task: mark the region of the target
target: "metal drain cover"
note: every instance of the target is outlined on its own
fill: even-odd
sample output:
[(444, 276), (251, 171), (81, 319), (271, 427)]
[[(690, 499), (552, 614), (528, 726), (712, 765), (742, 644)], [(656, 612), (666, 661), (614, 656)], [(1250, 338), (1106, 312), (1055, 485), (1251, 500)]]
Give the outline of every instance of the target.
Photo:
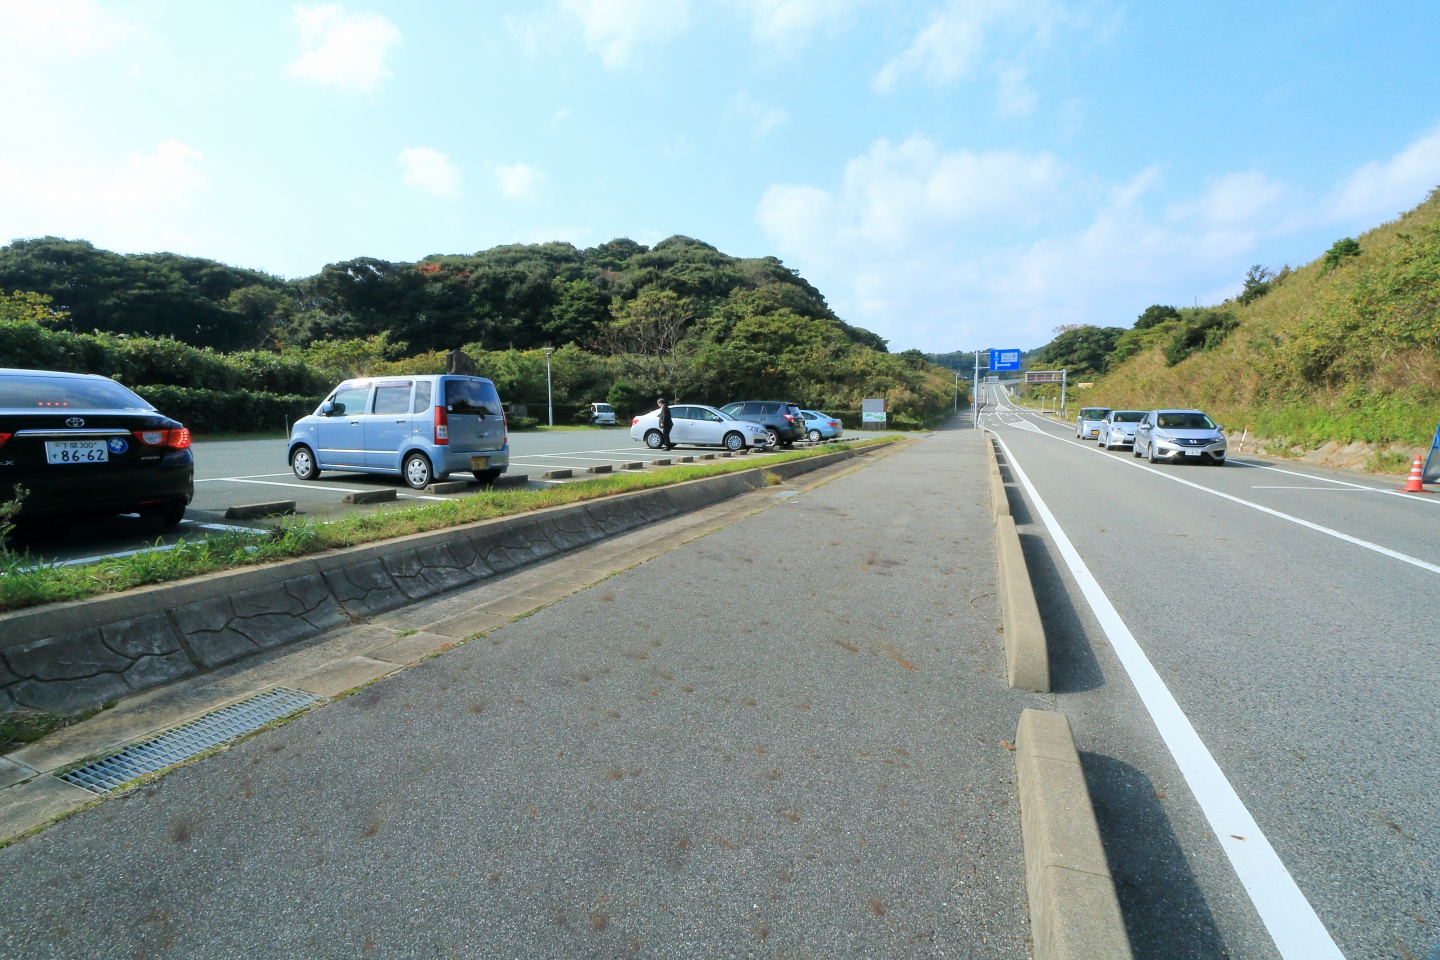
[(61, 780), (97, 793), (107, 793), (135, 778), (185, 760), (213, 747), (238, 738), (276, 720), (322, 702), (326, 699), (303, 691), (275, 688), (262, 694), (206, 714), (189, 722), (81, 767), (56, 775)]

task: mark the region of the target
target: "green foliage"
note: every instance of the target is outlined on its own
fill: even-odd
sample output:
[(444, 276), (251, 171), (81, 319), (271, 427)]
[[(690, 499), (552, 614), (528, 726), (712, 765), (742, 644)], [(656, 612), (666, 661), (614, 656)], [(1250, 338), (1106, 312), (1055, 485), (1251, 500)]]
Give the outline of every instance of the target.
[(0, 491), (0, 494), (8, 495), (9, 499), (0, 502), (0, 552), (5, 551), (11, 535), (15, 527), (15, 519), (28, 492), (18, 484), (5, 491)]
[(279, 429), (314, 411), (320, 397), (313, 395), (281, 395), (255, 391), (222, 391), (163, 385), (138, 385), (131, 388), (163, 414), (184, 424), (194, 433), (258, 432)]
[(1334, 242), (1322, 259), (1325, 270), (1332, 270), (1347, 258), (1358, 257), (1362, 251), (1357, 239), (1346, 237)]
[(1149, 329), (1165, 322), (1180, 319), (1180, 313), (1174, 306), (1158, 305), (1150, 305), (1139, 316), (1133, 324), (1132, 329), (1137, 331)]
[(1239, 325), (1238, 319), (1228, 311), (1209, 308), (1191, 310), (1164, 348), (1164, 356), (1167, 366), (1175, 366), (1197, 352), (1211, 350), (1223, 342), (1228, 335)]
[(1068, 369), (1072, 380), (1084, 375), (1104, 373), (1107, 368), (1110, 354), (1120, 336), (1126, 332), (1123, 328), (1084, 325), (1062, 330), (1057, 337), (1037, 352), (1031, 364), (1040, 369)]
[(1276, 279), (1276, 274), (1259, 264), (1250, 266), (1245, 278), (1242, 292), (1237, 298), (1241, 304), (1249, 304), (1269, 292), (1272, 284)]

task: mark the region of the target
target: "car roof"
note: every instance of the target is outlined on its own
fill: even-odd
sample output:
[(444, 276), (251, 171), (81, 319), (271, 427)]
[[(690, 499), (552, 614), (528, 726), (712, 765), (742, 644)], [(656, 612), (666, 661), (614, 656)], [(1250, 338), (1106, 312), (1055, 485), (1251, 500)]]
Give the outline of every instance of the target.
[(1204, 414), (1202, 410), (1190, 408), (1158, 408), (1150, 412), (1161, 413), (1197, 413)]
[(12, 376), (16, 377), (29, 376), (38, 376), (69, 379), (97, 379), (110, 380), (111, 378), (100, 375), (75, 373), (62, 371), (40, 370), (16, 368), (0, 368), (0, 376)]

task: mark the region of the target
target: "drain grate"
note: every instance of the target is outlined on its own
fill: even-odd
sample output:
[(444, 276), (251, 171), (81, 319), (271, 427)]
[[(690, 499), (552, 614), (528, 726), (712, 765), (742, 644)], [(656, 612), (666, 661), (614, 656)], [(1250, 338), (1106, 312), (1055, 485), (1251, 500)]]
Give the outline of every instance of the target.
[(210, 713), (79, 768), (57, 775), (62, 780), (97, 793), (106, 793), (135, 778), (190, 758), (210, 748), (238, 738), (269, 723), (321, 702), (324, 698), (302, 691), (276, 688), (267, 692)]

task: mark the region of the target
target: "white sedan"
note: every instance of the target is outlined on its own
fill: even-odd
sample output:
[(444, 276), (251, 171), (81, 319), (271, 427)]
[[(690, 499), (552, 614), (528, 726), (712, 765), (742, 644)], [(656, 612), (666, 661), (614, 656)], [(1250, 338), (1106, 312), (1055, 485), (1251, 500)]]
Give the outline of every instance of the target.
[[(754, 422), (739, 420), (713, 407), (690, 404), (670, 406), (673, 421), (670, 440), (672, 445), (703, 446), (720, 446), (734, 452), (750, 447), (766, 447), (770, 441), (769, 433), (764, 426)], [(632, 419), (631, 435), (633, 440), (642, 441), (651, 449), (659, 449), (664, 445), (659, 425), (659, 413), (658, 409)]]

